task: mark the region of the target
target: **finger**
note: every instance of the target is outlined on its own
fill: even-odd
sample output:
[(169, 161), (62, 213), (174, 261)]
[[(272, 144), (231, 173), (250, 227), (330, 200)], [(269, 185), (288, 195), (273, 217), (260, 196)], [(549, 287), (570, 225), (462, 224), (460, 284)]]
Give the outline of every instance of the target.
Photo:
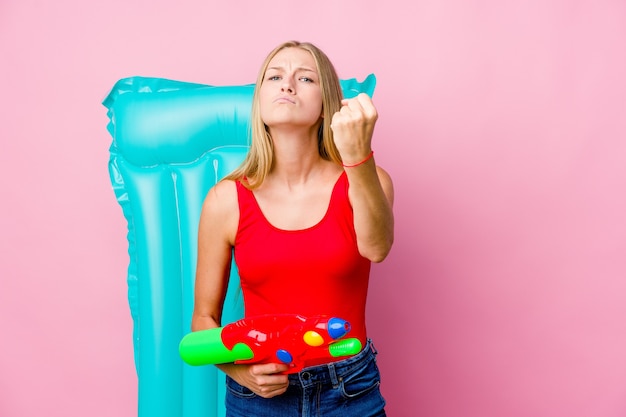
[(287, 371), (289, 368), (289, 366), (285, 364), (273, 363), (268, 363), (264, 364), (258, 364), (252, 365), (251, 369), (251, 373), (258, 375), (269, 375)]
[(271, 398), (282, 394), (286, 392), (288, 388), (289, 384), (285, 384), (285, 385), (278, 387), (262, 387), (255, 391), (252, 392), (254, 392), (258, 395), (264, 398)]
[(268, 392), (283, 388), (289, 384), (289, 380), (287, 375), (281, 374), (273, 374), (269, 375), (265, 375), (257, 377), (255, 382), (258, 388), (261, 390)]
[(363, 108), (361, 101), (361, 100), (358, 96), (353, 98), (348, 101), (347, 106), (352, 110), (356, 112), (362, 112)]
[(362, 118), (365, 113), (360, 104), (356, 99), (351, 99), (343, 107), (342, 105), (341, 109), (335, 114), (341, 117), (343, 115), (344, 121), (355, 120)]
[(351, 109), (349, 105), (345, 105), (347, 106), (343, 106), (338, 113), (341, 117), (341, 115), (348, 117), (353, 113), (353, 109)]
[(342, 104), (350, 100), (356, 99), (360, 96), (364, 96), (370, 98), (372, 98), (366, 93), (362, 92), (358, 93), (358, 94), (348, 98), (344, 98), (341, 100)]
[(289, 385), (289, 380), (287, 375), (278, 373), (288, 370), (289, 366), (282, 364), (258, 364), (251, 367), (250, 372), (254, 378), (254, 387), (253, 391), (262, 397), (269, 398), (279, 395), (285, 392)]
[(365, 93), (361, 93), (356, 97), (365, 115), (369, 117), (377, 117), (377, 111), (375, 107), (371, 98)]
[(348, 99), (343, 99), (341, 103), (342, 103), (342, 108), (346, 108), (347, 107), (354, 110), (358, 110), (361, 106), (358, 96)]

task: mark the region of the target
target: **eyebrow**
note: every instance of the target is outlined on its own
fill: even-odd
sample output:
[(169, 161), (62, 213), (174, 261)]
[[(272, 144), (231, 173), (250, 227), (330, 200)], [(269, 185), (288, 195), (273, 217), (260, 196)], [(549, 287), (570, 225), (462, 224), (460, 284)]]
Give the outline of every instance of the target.
[[(296, 72), (303, 72), (301, 71), (317, 73), (317, 71), (308, 67), (297, 67), (296, 70)], [(273, 67), (268, 67), (267, 70), (284, 70), (284, 67), (280, 66), (271, 66)]]

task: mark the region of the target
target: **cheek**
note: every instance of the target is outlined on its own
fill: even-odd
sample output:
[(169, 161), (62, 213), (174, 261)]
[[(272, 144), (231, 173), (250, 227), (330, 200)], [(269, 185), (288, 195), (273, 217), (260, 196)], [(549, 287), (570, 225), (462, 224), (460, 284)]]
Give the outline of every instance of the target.
[(266, 110), (265, 111), (266, 107), (261, 103), (259, 103), (259, 114), (262, 121), (266, 124), (269, 122), (268, 117), (269, 116)]
[(320, 117), (323, 117), (323, 104), (321, 100), (321, 98), (317, 104), (316, 108), (317, 110), (317, 115), (318, 113)]
[(267, 101), (268, 93), (268, 89), (262, 86), (259, 90), (258, 95), (259, 104), (262, 104)]
[(270, 101), (269, 96), (266, 90), (265, 92), (262, 88), (259, 92), (258, 103), (259, 112), (262, 118), (264, 119), (267, 113), (267, 108), (269, 107)]
[(314, 93), (311, 98), (311, 102), (314, 107), (318, 113), (318, 114), (322, 115), (323, 113), (323, 103), (321, 95), (321, 92), (317, 91), (315, 95)]

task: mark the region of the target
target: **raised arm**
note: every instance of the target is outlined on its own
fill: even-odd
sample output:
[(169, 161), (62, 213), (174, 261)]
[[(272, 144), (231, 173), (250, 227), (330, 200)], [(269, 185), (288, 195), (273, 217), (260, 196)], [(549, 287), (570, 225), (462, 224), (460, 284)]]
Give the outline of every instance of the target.
[(357, 97), (343, 101), (343, 106), (332, 118), (332, 126), (335, 143), (341, 155), (350, 186), (349, 191), (349, 196), (354, 212), (354, 223), (359, 251), (361, 255), (375, 262), (380, 262), (385, 259), (392, 246), (394, 237), (394, 229), (393, 204), (394, 194), (392, 181), (388, 173), (381, 168), (376, 166), (371, 144), (374, 129), (378, 114), (371, 99), (365, 94), (359, 94)]

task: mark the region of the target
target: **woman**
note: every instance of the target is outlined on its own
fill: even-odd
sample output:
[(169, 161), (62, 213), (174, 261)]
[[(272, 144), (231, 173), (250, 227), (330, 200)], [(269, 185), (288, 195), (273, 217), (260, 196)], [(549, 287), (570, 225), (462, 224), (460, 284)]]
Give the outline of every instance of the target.
[(313, 44), (293, 41), (280, 45), (268, 55), (259, 73), (253, 98), (251, 121), (252, 141), (248, 156), (240, 167), (210, 190), (204, 202), (200, 221), (197, 271), (192, 331), (219, 327), (233, 251), (241, 280), (246, 317), (270, 314), (328, 315), (347, 319), (352, 326), (349, 336), (359, 338), (365, 348), (358, 355), (329, 364), (311, 360), (299, 374), (283, 375), (288, 368), (286, 364), (229, 364), (217, 365), (227, 376), (227, 416), (258, 416), (335, 415), (384, 416), (384, 402), (379, 390), (379, 377), (374, 351), (365, 329), (365, 304), (371, 262), (380, 262), (388, 255), (393, 241), (393, 186), (389, 175), (375, 164), (371, 144), (377, 113), (371, 99), (365, 94), (344, 101), (336, 71), (326, 55)]

